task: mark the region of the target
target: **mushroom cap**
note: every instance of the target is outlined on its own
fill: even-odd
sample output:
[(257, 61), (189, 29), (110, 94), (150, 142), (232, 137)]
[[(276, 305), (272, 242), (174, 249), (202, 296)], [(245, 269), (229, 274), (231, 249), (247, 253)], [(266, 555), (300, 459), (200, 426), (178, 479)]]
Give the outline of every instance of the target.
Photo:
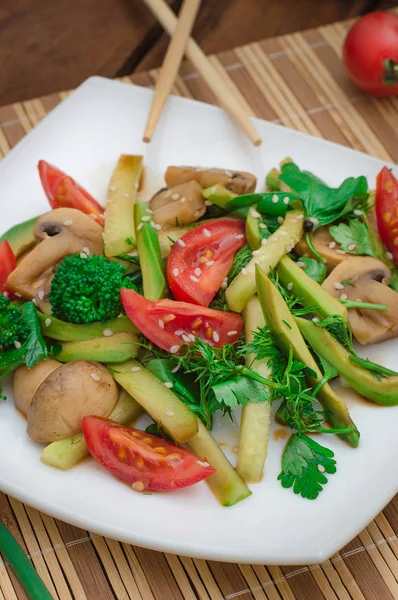
[(57, 265), (63, 258), (74, 253), (79, 253), (86, 247), (91, 254), (102, 254), (103, 248), (102, 227), (95, 222), (92, 218), (76, 209), (66, 208), (59, 208), (51, 211), (43, 215), (37, 220), (34, 231), (34, 237), (38, 243), (20, 262), (17, 267), (10, 275), (7, 280), (7, 286), (12, 292), (16, 292), (26, 299), (35, 299), (39, 307), (45, 312), (49, 312), (48, 294), (53, 276)]
[(194, 181), (180, 184), (173, 188), (158, 192), (150, 201), (150, 207), (153, 212), (153, 220), (157, 223), (161, 225), (163, 230), (186, 225), (194, 222), (204, 215), (206, 211), (205, 199), (202, 194), (202, 189), (198, 182)]
[(117, 402), (119, 393), (116, 383), (105, 367), (95, 361), (77, 360), (62, 365), (52, 372), (41, 384), (34, 395), (28, 411), (28, 434), (34, 441), (46, 443), (66, 438), (75, 435), (81, 431), (81, 424), (84, 416), (91, 415), (106, 417), (110, 414)]
[(253, 192), (256, 186), (257, 180), (253, 174), (246, 172), (214, 168), (200, 168), (185, 166), (171, 166), (166, 170), (165, 177), (166, 184), (169, 188), (191, 181), (197, 181), (203, 189), (217, 184), (221, 184), (227, 189), (234, 192), (239, 195)]
[[(349, 300), (375, 303), (387, 305), (388, 311), (380, 311), (368, 309), (356, 308), (348, 308), (348, 319), (355, 338), (362, 344), (369, 344), (384, 341), (398, 336), (398, 293), (388, 286), (391, 279), (391, 270), (381, 261), (371, 257), (358, 256), (339, 264), (323, 282), (322, 287), (334, 297), (340, 298), (342, 294)], [(344, 284), (344, 288), (339, 287)]]
[(42, 360), (30, 369), (29, 369), (24, 365), (15, 370), (13, 377), (13, 394), (16, 407), (23, 415), (27, 416), (28, 410), (34, 396), (38, 388), (48, 375), (63, 364), (50, 358), (46, 358), (48, 359)]
[[(336, 266), (345, 261), (356, 258), (349, 254), (338, 252), (339, 248), (332, 236), (330, 235), (328, 227), (321, 227), (312, 233), (312, 242), (317, 252), (325, 259), (328, 272), (331, 272)], [(297, 243), (294, 249), (297, 254), (301, 256), (305, 254), (312, 258), (315, 258), (304, 237)], [(331, 243), (333, 247), (329, 247)]]

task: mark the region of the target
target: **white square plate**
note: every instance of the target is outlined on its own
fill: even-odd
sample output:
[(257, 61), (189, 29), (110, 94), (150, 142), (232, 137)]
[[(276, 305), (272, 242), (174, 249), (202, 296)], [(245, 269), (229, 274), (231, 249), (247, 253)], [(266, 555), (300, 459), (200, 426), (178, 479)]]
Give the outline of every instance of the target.
[[(316, 563), (331, 556), (367, 525), (398, 491), (398, 473), (396, 468), (398, 408), (382, 408), (359, 400), (344, 387), (343, 394), (361, 434), (360, 447), (354, 451), (333, 435), (324, 442), (335, 452), (338, 469), (316, 501), (305, 500), (282, 488), (277, 480), (284, 443), (271, 437), (263, 482), (252, 486), (252, 496), (234, 507), (224, 508), (218, 504), (204, 483), (188, 489), (167, 494), (139, 495), (107, 474), (93, 461), (87, 461), (65, 474), (40, 463), (41, 447), (27, 438), (25, 421), (14, 410), (10, 385), (6, 387), (8, 401), (0, 404), (0, 487), (5, 492), (49, 514), (89, 530), (124, 541), (158, 550), (211, 559), (255, 563), (293, 564)], [(365, 175), (372, 186), (383, 163), (379, 160), (337, 145), (259, 120), (254, 121), (264, 141), (261, 147), (254, 149), (220, 109), (194, 101), (178, 98), (170, 98), (151, 146), (144, 146), (141, 139), (152, 94), (150, 90), (95, 77), (87, 81), (34, 129), (0, 164), (0, 188), (1, 232), (20, 221), (49, 210), (35, 167), (39, 159), (45, 159), (73, 176), (100, 201), (104, 202), (108, 180), (120, 153), (145, 153), (151, 189), (160, 187), (160, 176), (169, 164), (190, 164), (253, 171), (262, 183), (266, 171), (287, 155), (331, 184), (339, 184), (345, 177)], [(394, 340), (365, 350), (368, 356), (393, 369), (397, 369), (398, 342)], [(233, 450), (238, 440), (238, 425), (217, 424), (215, 435), (219, 441), (227, 442), (229, 459), (235, 460)]]

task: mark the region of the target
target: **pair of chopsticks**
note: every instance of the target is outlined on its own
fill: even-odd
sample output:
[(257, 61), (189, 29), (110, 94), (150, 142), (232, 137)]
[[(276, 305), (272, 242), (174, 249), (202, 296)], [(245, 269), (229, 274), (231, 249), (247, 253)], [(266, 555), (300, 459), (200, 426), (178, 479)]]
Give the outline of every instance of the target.
[(217, 98), (222, 107), (243, 131), (255, 146), (260, 145), (262, 141), (258, 133), (248, 117), (245, 101), (238, 91), (224, 81), (217, 70), (203, 52), (190, 35), (200, 4), (202, 0), (184, 0), (178, 19), (164, 0), (144, 0), (144, 1), (167, 32), (172, 38), (166, 54), (155, 90), (143, 138), (143, 142), (150, 142), (154, 131), (177, 75), (184, 53), (188, 57), (211, 90)]

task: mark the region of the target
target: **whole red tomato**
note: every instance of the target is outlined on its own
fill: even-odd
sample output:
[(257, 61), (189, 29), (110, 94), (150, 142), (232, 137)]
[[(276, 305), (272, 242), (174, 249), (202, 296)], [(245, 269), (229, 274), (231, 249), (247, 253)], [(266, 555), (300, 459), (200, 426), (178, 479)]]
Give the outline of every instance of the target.
[(343, 51), (344, 64), (349, 75), (355, 84), (364, 91), (374, 96), (390, 96), (398, 93), (398, 15), (388, 12), (377, 11), (366, 15), (356, 22), (350, 30), (345, 41)]

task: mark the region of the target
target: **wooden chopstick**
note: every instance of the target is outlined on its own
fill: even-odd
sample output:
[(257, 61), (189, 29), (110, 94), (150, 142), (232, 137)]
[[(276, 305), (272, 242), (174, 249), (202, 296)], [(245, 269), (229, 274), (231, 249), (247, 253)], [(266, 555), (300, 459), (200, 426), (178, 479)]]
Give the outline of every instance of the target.
[(202, 0), (184, 0), (178, 19), (174, 34), (168, 47), (158, 80), (156, 86), (143, 138), (143, 142), (150, 142), (154, 131), (168, 97), (170, 93), (179, 69), (190, 35), (201, 1)]
[[(222, 107), (243, 131), (255, 146), (261, 145), (262, 140), (248, 116), (243, 107), (243, 101), (237, 89), (235, 94), (231, 94), (231, 89), (225, 85), (217, 70), (192, 38), (190, 38), (186, 47), (186, 54), (197, 70), (217, 98)], [(164, 0), (144, 0), (144, 1), (167, 32), (172, 37), (177, 27), (177, 18), (173, 12)]]

